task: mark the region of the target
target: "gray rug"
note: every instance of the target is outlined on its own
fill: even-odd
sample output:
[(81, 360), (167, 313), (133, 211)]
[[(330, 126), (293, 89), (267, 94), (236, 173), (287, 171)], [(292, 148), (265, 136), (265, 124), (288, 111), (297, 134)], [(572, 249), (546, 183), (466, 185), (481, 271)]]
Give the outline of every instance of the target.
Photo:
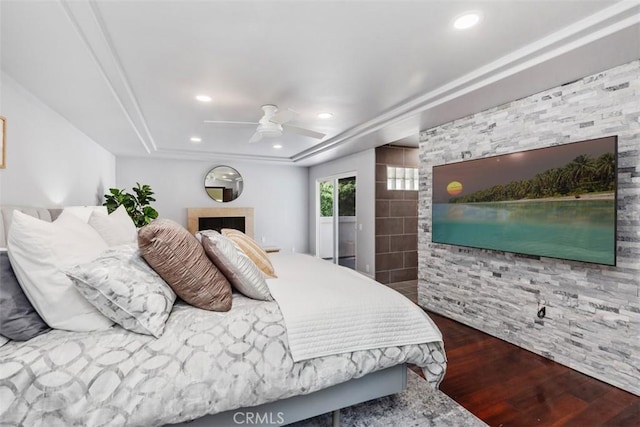
[[(340, 422), (342, 427), (381, 427), (396, 426), (409, 427), (414, 426), (418, 427), (440, 426), (463, 427), (485, 426), (487, 425), (443, 393), (430, 387), (425, 380), (409, 369), (407, 389), (399, 394), (381, 398), (340, 410)], [(332, 425), (332, 414), (325, 414), (306, 420), (291, 425), (297, 427), (326, 427)]]

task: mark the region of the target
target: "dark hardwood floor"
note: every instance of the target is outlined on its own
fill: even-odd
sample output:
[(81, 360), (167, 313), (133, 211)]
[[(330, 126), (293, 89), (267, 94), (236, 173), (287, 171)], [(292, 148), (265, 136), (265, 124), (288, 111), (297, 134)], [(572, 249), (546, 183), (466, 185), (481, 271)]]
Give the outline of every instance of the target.
[[(440, 389), (490, 426), (574, 426), (578, 427), (613, 426), (619, 427), (640, 426), (640, 397), (604, 383), (559, 364), (445, 317), (429, 312), (430, 316), (442, 331), (448, 360), (448, 370)], [(420, 374), (419, 369), (411, 367)]]

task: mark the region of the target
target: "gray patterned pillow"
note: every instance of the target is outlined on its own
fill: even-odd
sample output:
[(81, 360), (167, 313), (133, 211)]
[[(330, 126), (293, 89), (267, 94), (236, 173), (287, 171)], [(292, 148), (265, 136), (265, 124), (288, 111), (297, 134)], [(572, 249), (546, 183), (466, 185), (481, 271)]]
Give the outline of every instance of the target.
[(88, 263), (75, 266), (66, 272), (82, 295), (103, 314), (126, 329), (135, 332), (160, 337), (164, 330), (164, 326), (171, 312), (176, 295), (166, 282), (147, 264), (135, 246), (118, 246), (105, 251), (96, 259)]
[(0, 251), (0, 335), (13, 340), (21, 341), (25, 341), (44, 333), (50, 330), (49, 326), (44, 322), (25, 295), (17, 279), (11, 266), (7, 251)]
[(206, 254), (211, 260), (223, 273), (234, 287), (244, 295), (257, 300), (269, 301), (273, 300), (262, 272), (254, 262), (230, 239), (213, 230), (205, 230), (198, 233)]

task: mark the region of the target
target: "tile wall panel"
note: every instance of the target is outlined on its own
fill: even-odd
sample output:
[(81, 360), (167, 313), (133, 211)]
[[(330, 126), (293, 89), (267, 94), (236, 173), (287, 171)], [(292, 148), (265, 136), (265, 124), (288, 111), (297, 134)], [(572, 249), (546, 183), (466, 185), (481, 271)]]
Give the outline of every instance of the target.
[[(421, 132), (420, 137), (420, 183), (418, 229), (419, 305), (469, 325), (633, 393), (640, 395), (640, 60), (633, 62)], [(469, 159), (473, 159), (602, 137), (618, 135), (617, 266), (614, 267), (431, 243), (431, 171), (433, 166)], [(540, 304), (545, 304), (547, 316), (541, 320), (535, 316)]]

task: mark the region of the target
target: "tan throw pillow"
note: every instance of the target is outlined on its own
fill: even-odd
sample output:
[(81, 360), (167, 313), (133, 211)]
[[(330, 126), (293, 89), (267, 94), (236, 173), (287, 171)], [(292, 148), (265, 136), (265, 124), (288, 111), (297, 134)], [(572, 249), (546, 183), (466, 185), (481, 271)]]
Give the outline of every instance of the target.
[(260, 245), (248, 236), (240, 231), (235, 229), (222, 229), (221, 234), (230, 239), (240, 247), (245, 253), (260, 269), (263, 273), (271, 277), (277, 277), (272, 264), (268, 256), (268, 255)]
[(138, 243), (141, 254), (149, 264), (171, 287), (178, 296), (188, 303), (199, 308), (212, 311), (227, 311), (231, 308), (232, 300), (231, 286), (225, 277), (208, 258), (199, 242), (184, 227), (173, 221), (166, 219), (157, 219), (140, 229), (138, 235)]

